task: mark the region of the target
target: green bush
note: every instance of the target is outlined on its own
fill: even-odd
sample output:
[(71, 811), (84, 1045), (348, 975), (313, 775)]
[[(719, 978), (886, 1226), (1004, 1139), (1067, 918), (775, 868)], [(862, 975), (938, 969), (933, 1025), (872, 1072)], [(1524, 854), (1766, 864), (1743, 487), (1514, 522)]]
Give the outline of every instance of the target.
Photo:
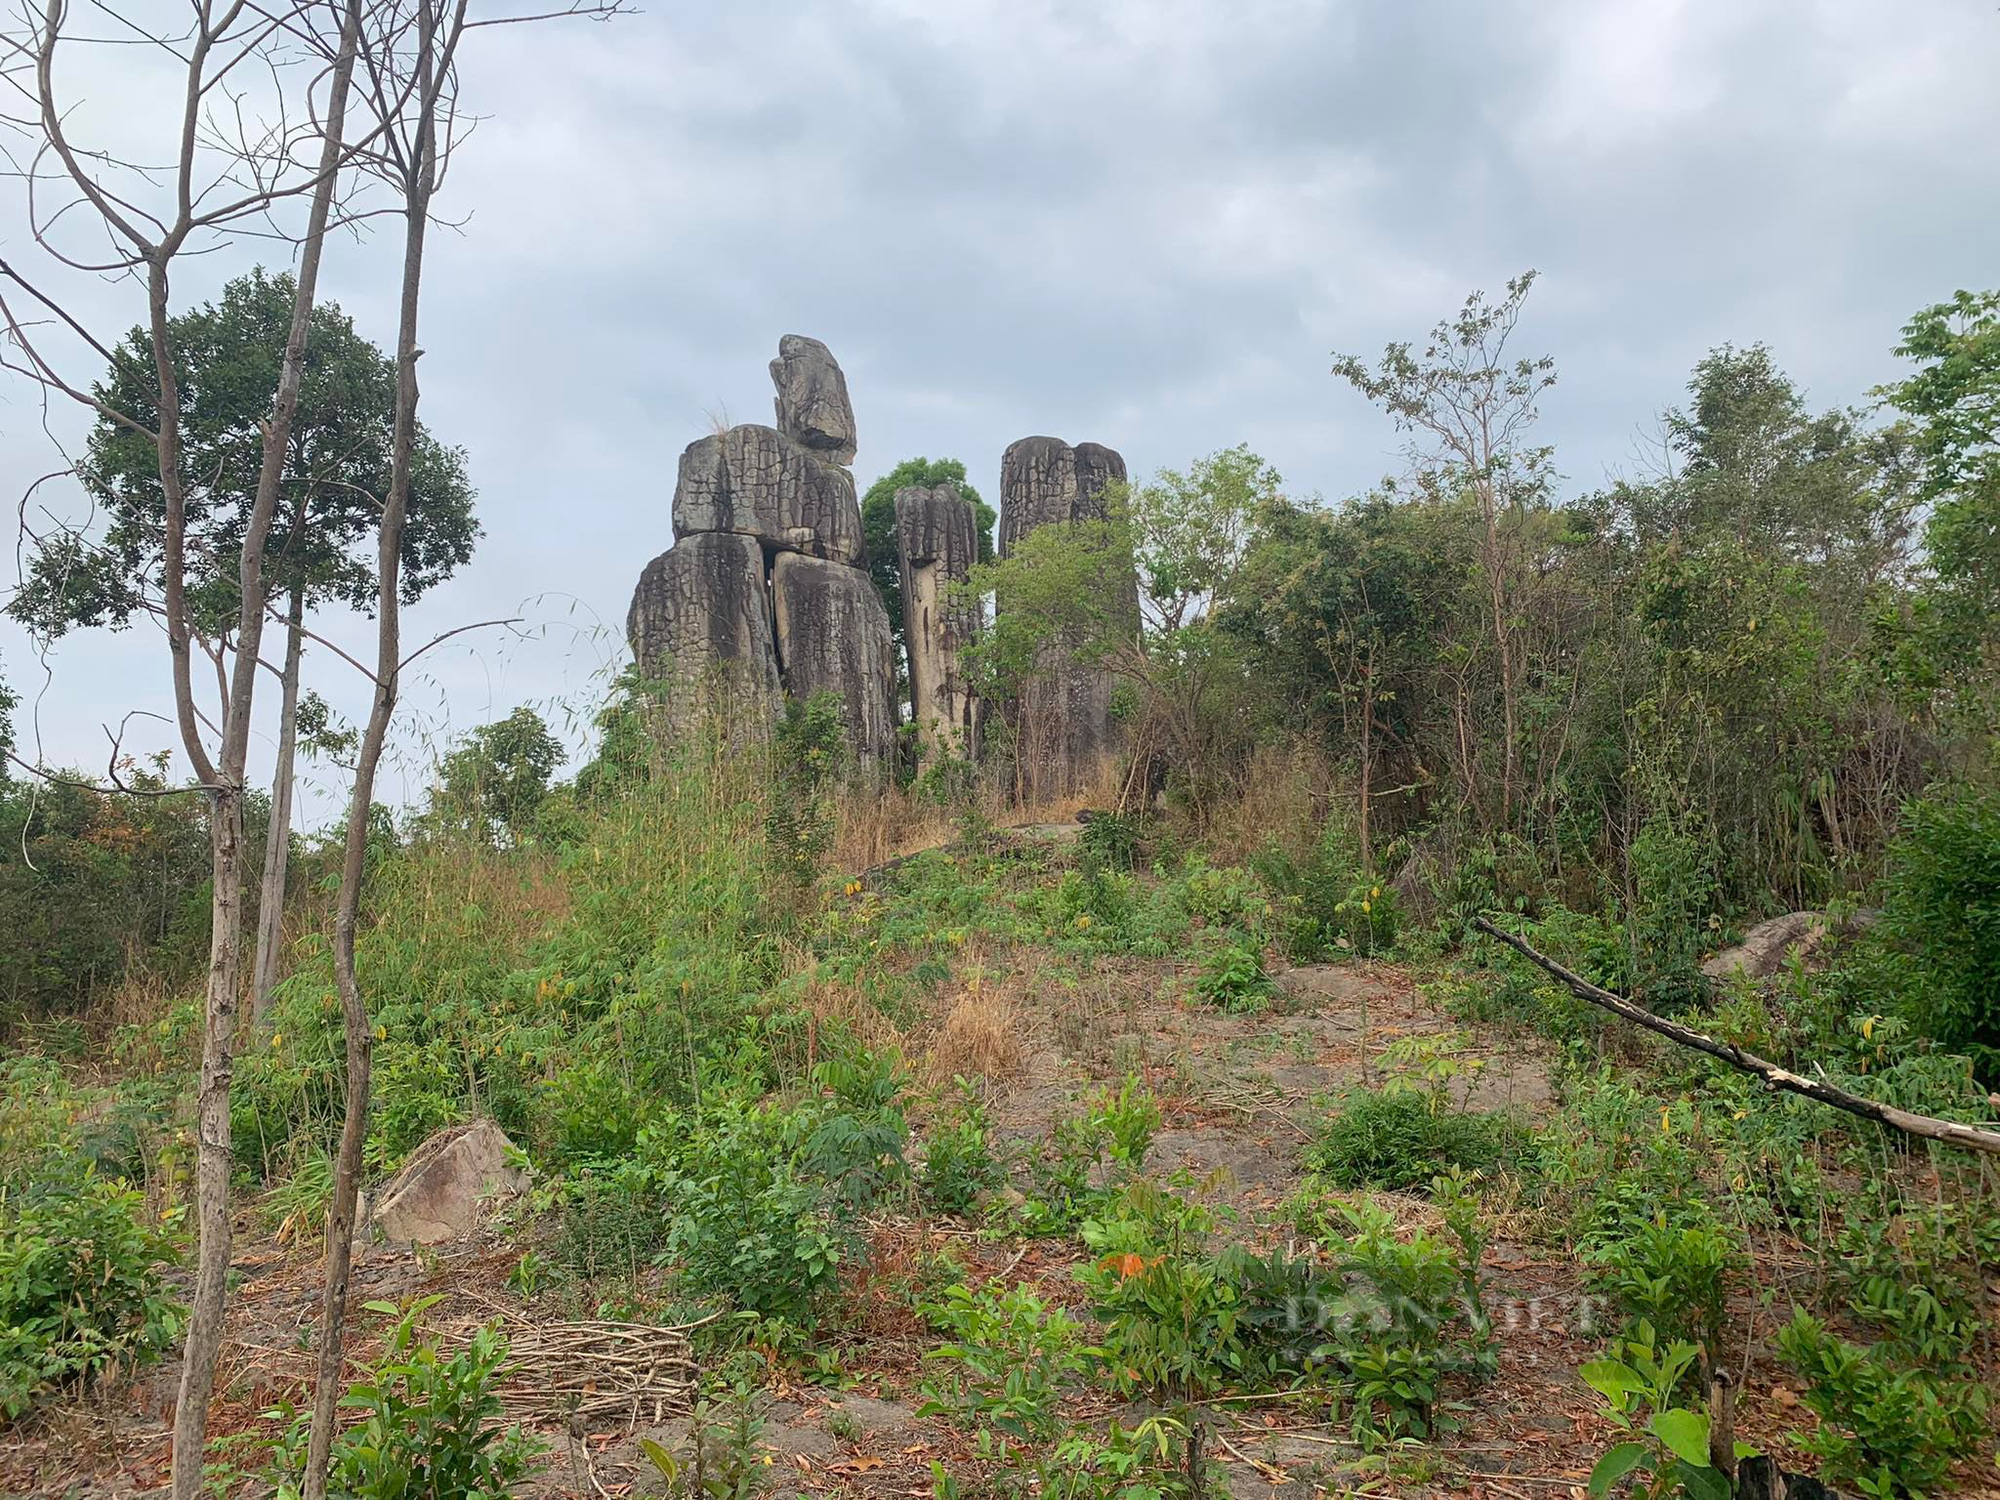
[(1106, 1216), (1084, 1222), (1081, 1235), (1096, 1259), (1075, 1272), (1091, 1296), (1096, 1317), (1103, 1326), (1099, 1356), (1108, 1382), (1120, 1392), (1143, 1391), (1190, 1398), (1213, 1393), (1244, 1374), (1244, 1349), (1238, 1334), (1240, 1286), (1231, 1257), (1206, 1249), (1214, 1218), (1206, 1210), (1144, 1180), (1133, 1183), (1112, 1202)]
[(1306, 1153), (1306, 1164), (1313, 1173), (1338, 1188), (1373, 1187), (1400, 1190), (1427, 1184), (1438, 1172), (1456, 1168), (1471, 1172), (1486, 1171), (1508, 1160), (1514, 1149), (1515, 1124), (1505, 1115), (1452, 1109), (1435, 1097), (1407, 1088), (1388, 1090), (1355, 1090), (1345, 1094)]
[(1805, 1401), (1821, 1419), (1817, 1433), (1799, 1440), (1822, 1461), (1828, 1479), (1877, 1500), (1925, 1496), (1942, 1486), (1955, 1463), (1979, 1451), (1992, 1455), (1991, 1395), (1978, 1380), (1939, 1378), (1919, 1369), (1898, 1369), (1883, 1357), (1881, 1349), (1856, 1346), (1830, 1333), (1801, 1309), (1776, 1338), (1779, 1356), (1806, 1381)]
[(1082, 1327), (1060, 1307), (1048, 1308), (1027, 1284), (1003, 1290), (991, 1282), (975, 1292), (961, 1285), (947, 1289), (941, 1301), (923, 1309), (949, 1340), (925, 1357), (948, 1364), (953, 1375), (947, 1384), (925, 1383), (920, 1415), (943, 1414), (964, 1425), (986, 1427), (1026, 1441), (1044, 1441), (1054, 1436), (1060, 1424), (1057, 1406), (1065, 1385), (1080, 1375), (1084, 1364)]
[(1115, 1095), (1107, 1088), (1086, 1101), (1081, 1112), (1056, 1120), (1048, 1149), (1030, 1164), (1032, 1190), (1020, 1211), (1019, 1230), (1032, 1235), (1066, 1234), (1096, 1212), (1139, 1171), (1162, 1118), (1157, 1101), (1134, 1077), (1128, 1077)]
[(1595, 1288), (1612, 1296), (1635, 1324), (1644, 1321), (1671, 1343), (1689, 1342), (1701, 1351), (1704, 1369), (1712, 1369), (1720, 1359), (1730, 1283), (1743, 1267), (1744, 1255), (1734, 1236), (1704, 1212), (1692, 1222), (1674, 1220), (1663, 1210), (1635, 1225), (1619, 1221), (1585, 1243), (1584, 1258), (1593, 1268), (1591, 1279)]
[(1212, 951), (1192, 980), (1194, 995), (1231, 1014), (1259, 1009), (1272, 993), (1274, 986), (1265, 971), (1261, 954), (1249, 943), (1233, 936)]
[(949, 1104), (939, 1110), (926, 1134), (920, 1187), (934, 1208), (946, 1213), (965, 1213), (985, 1190), (998, 1186), (1004, 1175), (990, 1145), (986, 1113), (970, 1080), (955, 1078), (955, 1093)]
[(107, 1371), (149, 1363), (176, 1340), (183, 1312), (165, 1293), (161, 1268), (175, 1257), (166, 1235), (144, 1223), (145, 1204), (138, 1191), (87, 1174), (79, 1181), (53, 1184), (28, 1194), (0, 1192), (0, 1413), (18, 1418), (43, 1394), (76, 1388)]
[(1968, 1053), (1986, 1083), (2000, 1083), (2000, 791), (1964, 788), (1914, 801), (1903, 809), (1901, 832), (1891, 847), (1881, 931), (1883, 938), (1908, 956), (1916, 971), (1903, 990), (1903, 1002), (1914, 1024), (1944, 1048)]
[(1370, 1445), (1403, 1437), (1430, 1438), (1453, 1425), (1443, 1403), (1448, 1381), (1489, 1375), (1495, 1364), (1479, 1269), (1485, 1242), (1477, 1205), (1460, 1178), (1443, 1176), (1432, 1183), (1433, 1194), (1444, 1206), (1448, 1233), (1399, 1232), (1390, 1212), (1376, 1205), (1311, 1198), (1299, 1205), (1301, 1227), (1317, 1241), (1329, 1259), (1330, 1275), (1272, 1260), (1246, 1263), (1244, 1321), (1256, 1342), (1275, 1353), (1281, 1366), (1299, 1362), (1330, 1370), (1348, 1381), (1355, 1400), (1351, 1429), (1356, 1440)]
[[(328, 1489), (331, 1500), (507, 1500), (529, 1473), (543, 1444), (517, 1427), (499, 1427), (503, 1407), (496, 1388), (510, 1347), (495, 1323), (477, 1330), (466, 1345), (447, 1357), (434, 1342), (419, 1337), (418, 1319), (441, 1298), (432, 1296), (401, 1309), (389, 1302), (368, 1302), (365, 1309), (395, 1319), (382, 1358), (348, 1389), (340, 1404), (361, 1416), (334, 1436)], [(294, 1500), (301, 1490), (307, 1454), (310, 1414), (280, 1409), (293, 1420), (278, 1442), (270, 1474), (281, 1500)]]
[(810, 1328), (835, 1277), (842, 1252), (823, 1186), (800, 1173), (796, 1160), (798, 1122), (779, 1110), (732, 1105), (698, 1121), (675, 1119), (650, 1128), (641, 1143), (642, 1159), (661, 1160), (658, 1180), (668, 1219), (665, 1249), (678, 1262), (686, 1291), (697, 1297), (721, 1297), (740, 1309), (780, 1319), (797, 1328)]

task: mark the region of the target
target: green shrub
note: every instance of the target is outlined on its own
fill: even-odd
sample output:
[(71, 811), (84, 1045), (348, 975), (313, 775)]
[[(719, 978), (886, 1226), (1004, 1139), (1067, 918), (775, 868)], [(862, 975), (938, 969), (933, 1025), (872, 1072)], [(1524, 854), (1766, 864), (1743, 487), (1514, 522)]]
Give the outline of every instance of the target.
[(1048, 1148), (1029, 1165), (1033, 1189), (1020, 1209), (1019, 1230), (1030, 1235), (1066, 1234), (1096, 1212), (1139, 1171), (1162, 1118), (1157, 1101), (1134, 1077), (1128, 1077), (1115, 1095), (1107, 1088), (1088, 1100), (1079, 1113), (1056, 1120)]
[(1275, 987), (1265, 972), (1260, 951), (1242, 939), (1231, 937), (1215, 949), (1200, 967), (1193, 981), (1193, 991), (1199, 998), (1231, 1014), (1260, 1009)]
[(1096, 1258), (1075, 1273), (1092, 1298), (1095, 1315), (1103, 1326), (1100, 1357), (1108, 1383), (1123, 1393), (1139, 1390), (1185, 1397), (1207, 1395), (1237, 1379), (1244, 1371), (1244, 1351), (1237, 1328), (1241, 1290), (1231, 1257), (1206, 1250), (1214, 1219), (1207, 1211), (1143, 1180), (1131, 1184), (1110, 1206), (1111, 1213), (1082, 1225), (1082, 1237)]
[[(1694, 1500), (1730, 1500), (1732, 1485), (1712, 1464), (1708, 1413), (1675, 1404), (1676, 1393), (1689, 1377), (1698, 1352), (1692, 1344), (1676, 1343), (1661, 1350), (1653, 1326), (1642, 1321), (1631, 1340), (1613, 1343), (1610, 1355), (1581, 1367), (1580, 1377), (1603, 1397), (1611, 1424), (1632, 1436), (1614, 1445), (1598, 1460), (1588, 1481), (1588, 1494), (1599, 1500), (1627, 1476), (1639, 1471), (1652, 1475), (1650, 1483), (1635, 1487), (1634, 1494), (1657, 1500), (1680, 1493)], [(1739, 1441), (1734, 1455), (1740, 1460), (1755, 1451)]]
[(1343, 956), (1370, 956), (1394, 945), (1400, 925), (1396, 892), (1364, 868), (1346, 831), (1330, 821), (1305, 856), (1293, 856), (1274, 844), (1257, 854), (1252, 863), (1277, 904), (1280, 937), (1289, 957), (1298, 962), (1316, 962)]
[(960, 1284), (947, 1290), (940, 1301), (923, 1309), (949, 1340), (925, 1358), (948, 1363), (953, 1374), (947, 1384), (925, 1383), (920, 1415), (944, 1414), (962, 1425), (987, 1427), (1025, 1441), (1042, 1441), (1055, 1436), (1059, 1423), (1057, 1406), (1064, 1389), (1084, 1369), (1082, 1327), (1062, 1309), (1045, 1305), (1026, 1284), (1003, 1290), (991, 1282), (975, 1292)]
[(175, 1257), (166, 1235), (144, 1224), (144, 1199), (137, 1191), (87, 1173), (79, 1181), (54, 1183), (28, 1193), (0, 1193), (0, 1413), (17, 1418), (43, 1394), (76, 1388), (108, 1371), (149, 1363), (176, 1340), (183, 1312), (165, 1293), (161, 1267)]
[[(1301, 1223), (1328, 1255), (1333, 1273), (1324, 1280), (1269, 1262), (1253, 1267), (1245, 1283), (1245, 1321), (1268, 1348), (1275, 1337), (1285, 1358), (1295, 1359), (1308, 1338), (1307, 1365), (1329, 1368), (1348, 1382), (1354, 1394), (1353, 1436), (1368, 1445), (1405, 1437), (1430, 1438), (1454, 1425), (1442, 1402), (1449, 1380), (1482, 1377), (1494, 1369), (1490, 1321), (1484, 1307), (1479, 1265), (1485, 1242), (1476, 1202), (1459, 1178), (1443, 1177), (1431, 1184), (1433, 1193), (1444, 1206), (1448, 1234), (1399, 1233), (1392, 1215), (1377, 1205), (1312, 1199)], [(1268, 1300), (1274, 1292), (1283, 1294), (1283, 1335), (1273, 1331), (1279, 1316)]]
[(1777, 1337), (1779, 1356), (1806, 1381), (1805, 1401), (1821, 1419), (1817, 1433), (1799, 1440), (1822, 1461), (1828, 1479), (1877, 1500), (1902, 1496), (1923, 1497), (1943, 1485), (1952, 1466), (1976, 1452), (1992, 1453), (1991, 1396), (1982, 1382), (1893, 1367), (1879, 1348), (1863, 1348), (1838, 1338), (1801, 1309)]
[(1963, 788), (1914, 801), (1903, 809), (1901, 832), (1891, 847), (1881, 931), (1883, 938), (1907, 955), (1917, 970), (1903, 990), (1903, 1002), (1915, 1024), (1944, 1048), (1969, 1053), (1987, 1084), (2000, 1083), (2000, 791)]
[(1634, 893), (1631, 914), (1631, 944), (1634, 957), (1633, 992), (1655, 1011), (1673, 1011), (1701, 1001), (1707, 988), (1698, 966), (1717, 887), (1712, 847), (1662, 815), (1649, 818), (1633, 841), (1628, 856)]
[(1408, 1089), (1356, 1090), (1346, 1093), (1305, 1155), (1310, 1171), (1338, 1188), (1371, 1187), (1401, 1190), (1426, 1184), (1440, 1171), (1456, 1168), (1471, 1172), (1486, 1171), (1506, 1161), (1513, 1150), (1514, 1122), (1500, 1114), (1454, 1110), (1430, 1096)]
[(1593, 1268), (1591, 1284), (1614, 1298), (1632, 1321), (1647, 1323), (1670, 1342), (1689, 1342), (1701, 1351), (1704, 1369), (1712, 1369), (1720, 1359), (1730, 1283), (1743, 1268), (1744, 1256), (1734, 1236), (1704, 1212), (1692, 1222), (1671, 1219), (1663, 1209), (1636, 1225), (1619, 1220), (1585, 1243), (1584, 1258)]
[(1139, 820), (1133, 816), (1098, 811), (1083, 826), (1078, 843), (1083, 858), (1110, 870), (1129, 871), (1135, 867), (1140, 831)]
[(693, 1297), (722, 1297), (738, 1308), (782, 1320), (796, 1328), (810, 1328), (835, 1278), (842, 1251), (821, 1185), (801, 1175), (794, 1160), (797, 1122), (777, 1110), (733, 1105), (699, 1121), (666, 1120), (642, 1136), (641, 1156), (662, 1161), (658, 1179), (669, 1222), (664, 1248), (679, 1263), (683, 1285)]
[(963, 1213), (973, 1205), (981, 1193), (1000, 1184), (1004, 1174), (990, 1147), (986, 1113), (971, 1082), (961, 1077), (954, 1080), (955, 1090), (951, 1103), (939, 1110), (926, 1134), (921, 1186), (932, 1206), (945, 1213)]
[[(503, 1407), (496, 1389), (509, 1348), (496, 1323), (477, 1330), (467, 1344), (447, 1357), (434, 1342), (419, 1337), (418, 1319), (441, 1298), (432, 1296), (400, 1309), (388, 1302), (368, 1302), (366, 1309), (394, 1319), (383, 1357), (344, 1395), (341, 1405), (362, 1415), (334, 1436), (328, 1493), (332, 1500), (506, 1500), (529, 1473), (543, 1444), (517, 1427), (499, 1427)], [(299, 1495), (307, 1454), (310, 1413), (280, 1410), (293, 1420), (278, 1445), (270, 1475), (282, 1500)]]

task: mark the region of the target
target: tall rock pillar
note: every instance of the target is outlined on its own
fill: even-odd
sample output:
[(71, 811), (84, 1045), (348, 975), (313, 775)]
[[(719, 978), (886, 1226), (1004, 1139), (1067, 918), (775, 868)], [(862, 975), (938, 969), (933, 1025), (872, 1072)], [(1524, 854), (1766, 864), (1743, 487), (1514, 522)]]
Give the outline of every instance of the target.
[(906, 487), (897, 491), (894, 500), (902, 598), (914, 719), (926, 758), (954, 755), (967, 760), (978, 759), (984, 707), (971, 688), (961, 655), (975, 639), (979, 623), (978, 606), (952, 596), (954, 588), (967, 582), (978, 557), (978, 528), (975, 508), (948, 481), (933, 488)]
[[(1014, 733), (1019, 785), (1028, 799), (1041, 800), (1070, 796), (1094, 783), (1108, 768), (1119, 747), (1111, 716), (1112, 674), (1105, 664), (1076, 661), (1077, 642), (1058, 640), (1045, 645), (1040, 666), (1007, 711)], [(1002, 558), (1011, 555), (1028, 535), (1045, 525), (1109, 520), (1106, 491), (1127, 478), (1123, 458), (1114, 450), (1090, 442), (1074, 448), (1053, 437), (1037, 436), (1016, 441), (1003, 453), (999, 547)], [(1104, 604), (1135, 636), (1139, 625), (1136, 570), (1126, 567), (1104, 582), (1110, 593)], [(1008, 606), (1003, 597), (997, 605), (1004, 614)]]

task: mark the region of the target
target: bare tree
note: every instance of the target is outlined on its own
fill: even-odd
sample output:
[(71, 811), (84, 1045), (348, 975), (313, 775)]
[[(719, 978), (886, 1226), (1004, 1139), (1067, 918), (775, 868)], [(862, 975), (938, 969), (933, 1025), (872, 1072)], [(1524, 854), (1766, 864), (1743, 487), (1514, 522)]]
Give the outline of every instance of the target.
[(401, 671), (432, 645), (473, 626), (460, 627), (403, 656), (399, 584), (403, 531), (408, 517), (420, 390), (418, 328), (426, 243), (436, 195), (463, 130), (458, 107), (458, 53), (466, 34), (478, 27), (565, 16), (607, 19), (619, 10), (619, 0), (581, 0), (547, 15), (469, 18), (469, 0), (386, 0), (359, 55), (363, 92), (378, 121), (366, 163), (400, 201), (403, 256), (395, 356), (397, 384), (389, 485), (379, 535), (376, 659), (370, 712), (361, 736), (350, 794), (334, 939), (335, 976), (342, 1012), (346, 1068), (342, 1127), (325, 1238), (326, 1271), (322, 1299), (316, 1379), (304, 1487), (305, 1500), (325, 1500), (342, 1371), (344, 1329), (370, 1088), (373, 1033), (354, 962), (374, 784), (397, 699)]
[[(241, 973), (245, 770), (269, 592), (265, 556), (301, 381), (306, 333), (347, 154), (346, 117), (363, 12), (360, 0), (344, 0), (330, 59), (301, 47), (321, 0), (262, 8), (243, 0), (196, 0), (184, 32), (162, 36), (106, 7), (91, 13), (110, 37), (77, 33), (66, 0), (46, 0), (41, 9), (23, 8), (0, 41), (0, 72), (18, 105), (0, 119), (18, 139), (6, 152), (11, 174), (23, 184), (33, 242), (51, 276), (101, 278), (141, 292), (155, 375), (155, 429), (108, 407), (93, 389), (64, 371), (78, 348), (109, 364), (111, 342), (86, 327), (83, 294), (60, 295), (13, 262), (0, 262), (0, 321), (7, 339), (0, 363), (55, 396), (145, 432), (155, 445), (165, 504), (160, 603), (177, 728), (197, 784), (209, 799), (213, 890), (202, 1060), (196, 1101), (198, 1260), (174, 1425), (174, 1500), (194, 1500), (201, 1490), (205, 1432), (225, 1309), (230, 1252), (231, 1080)], [(177, 377), (170, 321), (173, 270), (181, 259), (247, 238), (275, 239), (297, 247), (296, 287), (289, 338), (263, 429), (263, 461), (241, 548), (235, 626), (210, 651), (218, 700), (213, 717), (203, 711), (194, 685), (192, 616), (186, 587), (189, 478), (183, 471)], [(58, 87), (58, 71), (93, 46), (137, 44), (170, 59), (180, 80), (177, 116), (162, 148), (89, 145), (71, 134), (74, 102)]]
[(1522, 789), (1518, 727), (1521, 656), (1515, 641), (1512, 575), (1522, 509), (1547, 486), (1551, 450), (1524, 446), (1521, 439), (1536, 417), (1537, 397), (1556, 380), (1551, 357), (1508, 359), (1507, 347), (1537, 273), (1529, 270), (1509, 281), (1504, 299), (1490, 304), (1479, 291), (1469, 296), (1457, 317), (1440, 321), (1419, 358), (1408, 343), (1389, 344), (1375, 369), (1353, 355), (1337, 356), (1332, 371), (1389, 413), (1401, 429), (1424, 437), (1412, 445), (1411, 456), (1426, 486), (1443, 490), (1467, 489), (1477, 501), (1483, 522), (1482, 551), (1489, 625), (1498, 664), (1504, 731), (1500, 821), (1509, 824)]

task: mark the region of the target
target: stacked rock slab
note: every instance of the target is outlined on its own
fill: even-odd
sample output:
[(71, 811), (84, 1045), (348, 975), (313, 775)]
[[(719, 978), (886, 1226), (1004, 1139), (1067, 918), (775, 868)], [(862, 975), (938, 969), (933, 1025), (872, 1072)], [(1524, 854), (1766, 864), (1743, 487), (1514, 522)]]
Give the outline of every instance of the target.
[[(1111, 716), (1112, 677), (1108, 666), (1078, 664), (1070, 657), (1076, 643), (1056, 642), (1046, 648), (1046, 657), (1017, 702), (1009, 706), (1023, 791), (1034, 800), (1069, 796), (1093, 783), (1117, 748)], [(1005, 558), (1033, 531), (1050, 523), (1108, 520), (1107, 489), (1126, 480), (1125, 462), (1116, 451), (1091, 442), (1073, 448), (1057, 438), (1038, 436), (1018, 440), (1003, 453), (999, 549)], [(1105, 602), (1137, 632), (1138, 618), (1136, 570), (1126, 570), (1108, 584), (1114, 596)]]
[(978, 759), (983, 713), (963, 666), (962, 653), (974, 640), (979, 622), (977, 607), (953, 596), (954, 587), (966, 583), (978, 558), (978, 524), (974, 507), (948, 481), (933, 488), (904, 487), (894, 497), (902, 600), (914, 721), (927, 759), (950, 754), (969, 760)]
[(683, 451), (672, 506), (675, 543), (643, 571), (628, 617), (628, 635), (644, 676), (676, 684), (683, 724), (696, 712), (725, 711), (733, 735), (768, 732), (787, 695), (802, 700), (824, 690), (837, 695), (851, 750), (865, 771), (879, 771), (894, 748), (893, 651), (887, 613), (867, 574), (854, 478), (855, 426), (843, 374), (824, 343), (788, 334), (770, 368), (776, 390), (777, 428), (747, 425), (702, 438)]

